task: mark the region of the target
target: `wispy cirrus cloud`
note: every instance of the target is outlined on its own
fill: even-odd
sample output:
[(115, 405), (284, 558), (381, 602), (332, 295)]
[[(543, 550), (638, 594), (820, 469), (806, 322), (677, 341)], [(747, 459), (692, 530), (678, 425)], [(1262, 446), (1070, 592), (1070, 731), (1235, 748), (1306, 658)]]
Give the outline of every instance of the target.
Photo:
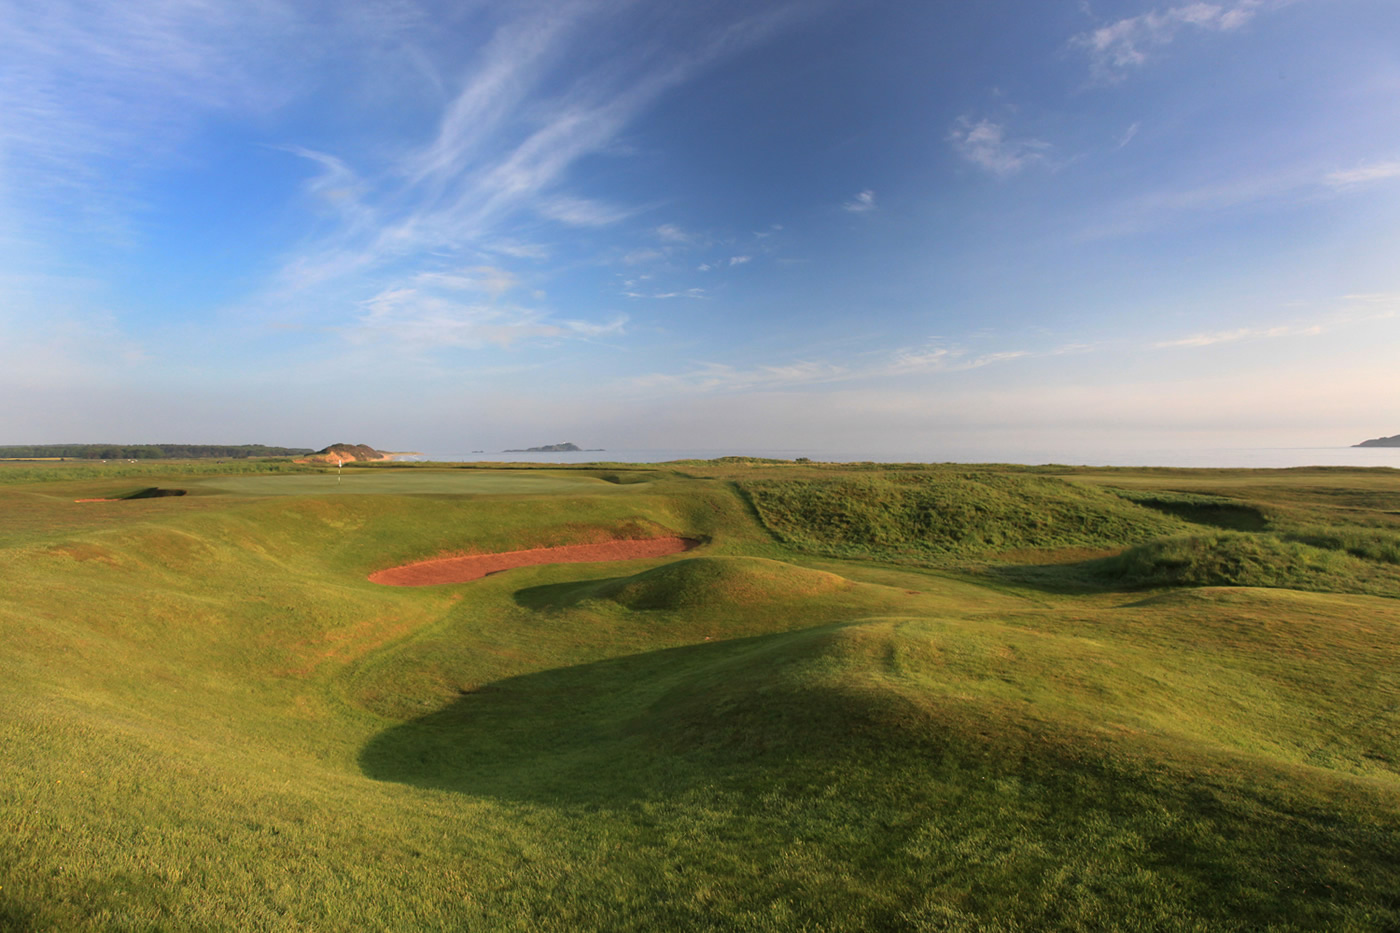
[(614, 223), (637, 209), (601, 203), (561, 190), (572, 167), (583, 157), (605, 151), (630, 122), (666, 93), (726, 57), (768, 38), (794, 16), (795, 7), (777, 8), (712, 30), (659, 57), (640, 47), (634, 54), (596, 59), (575, 70), (561, 90), (550, 83), (561, 77), (554, 64), (573, 55), (587, 56), (585, 38), (606, 29), (611, 6), (576, 2), (527, 8), (497, 30), (476, 67), (443, 113), (435, 139), (421, 150), (408, 153), (388, 175), (403, 181), (383, 199), (384, 219), (377, 236), (365, 246), (373, 256), (395, 257), (407, 250), (456, 247), (482, 238), (525, 210), (577, 227)]
[(1196, 30), (1223, 33), (1239, 29), (1264, 10), (1293, 0), (1231, 0), (1231, 2), (1192, 2), (1179, 4), (1110, 22), (1072, 38), (1069, 45), (1086, 53), (1096, 76), (1108, 80), (1120, 79), (1127, 71), (1147, 63), (1153, 52), (1175, 41), (1182, 31)]
[(633, 387), (652, 388), (666, 387), (682, 390), (709, 392), (784, 388), (840, 382), (863, 381), (914, 375), (966, 371), (1034, 355), (1030, 351), (1015, 350), (975, 354), (964, 347), (934, 341), (922, 346), (905, 347), (866, 356), (856, 361), (799, 360), (745, 367), (707, 361), (681, 373), (654, 373), (630, 380)]
[(542, 200), (536, 209), (542, 216), (570, 226), (581, 227), (599, 227), (613, 225), (638, 213), (638, 208), (621, 206), (591, 199), (562, 195)]
[(677, 225), (673, 224), (663, 224), (654, 229), (654, 233), (662, 241), (672, 244), (688, 245), (698, 241), (700, 237), (686, 231)]
[(1226, 330), (1202, 332), (1179, 338), (1157, 342), (1152, 345), (1154, 349), (1197, 348), (1237, 342), (1285, 338), (1313, 337), (1365, 322), (1387, 320), (1400, 316), (1400, 294), (1390, 293), (1344, 295), (1342, 299), (1344, 303), (1333, 310), (1311, 320), (1296, 320), (1266, 327), (1243, 327)]
[(965, 116), (957, 121), (947, 138), (962, 157), (977, 166), (996, 175), (1007, 176), (1017, 173), (1032, 165), (1045, 162), (1050, 145), (1040, 139), (1008, 137), (1004, 126), (987, 119), (974, 121)]
[(1320, 325), (1308, 325), (1304, 326), (1287, 325), (1267, 328), (1239, 328), (1231, 330), (1199, 333), (1182, 338), (1164, 341), (1154, 344), (1154, 348), (1189, 348), (1202, 347), (1248, 340), (1284, 337), (1313, 336), (1323, 333), (1325, 329)]
[(1200, 348), (1240, 342), (1287, 338), (1307, 338), (1367, 322), (1400, 318), (1400, 295), (1389, 293), (1344, 295), (1344, 303), (1311, 320), (1298, 320), (1266, 327), (1245, 327), (1197, 333), (1158, 341), (1120, 340), (1071, 341), (1033, 349), (1014, 348), (977, 351), (954, 340), (931, 337), (927, 342), (859, 355), (850, 359), (801, 359), (745, 367), (707, 360), (681, 372), (648, 374), (628, 381), (634, 388), (664, 388), (692, 392), (736, 392), (752, 390), (794, 388), (835, 383), (896, 381), (920, 376), (953, 375), (1011, 363), (1097, 353), (1138, 354), (1154, 351)]
[[(375, 287), (375, 296), (398, 295), (415, 287), (408, 277), (449, 260), (492, 250), (502, 259), (536, 246), (516, 243), (514, 252), (500, 248), (500, 238), (530, 215), (570, 227), (603, 227), (635, 215), (639, 208), (605, 202), (568, 191), (571, 169), (582, 158), (607, 151), (625, 127), (667, 92), (726, 57), (766, 39), (795, 16), (797, 7), (780, 7), (677, 40), (664, 56), (642, 43), (629, 53), (601, 56), (593, 53), (586, 39), (605, 31), (614, 6), (574, 2), (510, 9), (441, 115), (433, 140), (380, 171), (370, 189), (378, 193), (366, 207), (375, 222), (347, 225), (287, 261), (291, 279), (320, 285), (339, 278)], [(482, 333), (497, 335), (487, 343), (535, 335), (554, 337), (586, 332), (582, 327), (540, 323), (522, 313), (518, 325), (501, 331), (495, 310), (461, 306), (444, 319), (441, 297), (414, 296), (454, 333), (471, 334), (457, 343), (483, 342)], [(665, 260), (665, 250), (642, 246), (620, 257), (624, 264), (637, 265)], [(655, 232), (667, 249), (687, 244), (691, 236), (675, 225), (661, 225)], [(647, 297), (698, 297), (694, 290), (681, 289)], [(572, 58), (576, 63), (563, 82), (557, 63)]]
[(1400, 161), (1381, 161), (1347, 169), (1337, 169), (1312, 163), (1289, 166), (1273, 172), (1240, 172), (1232, 166), (1233, 175), (1212, 179), (1206, 183), (1189, 184), (1136, 194), (1108, 207), (1097, 224), (1080, 232), (1078, 236), (1087, 240), (1135, 233), (1176, 222), (1181, 216), (1219, 211), (1242, 210), (1258, 204), (1285, 201), (1300, 203), (1326, 196), (1335, 196), (1363, 186), (1400, 179)]
[[(434, 41), (434, 13), (415, 0), (335, 6), (316, 11), (294, 0), (161, 0), (155, 3), (107, 4), (89, 0), (58, 0), (8, 9), (0, 19), (0, 204), (69, 192), (76, 211), (107, 201), (114, 226), (140, 217), (141, 187), (121, 180), (144, 165), (189, 157), (182, 145), (212, 116), (261, 120), (267, 136), (249, 146), (280, 150), (306, 165), (303, 238), (283, 255), (277, 274), (238, 307), (244, 319), (311, 322), (348, 335), (398, 319), (408, 330), (433, 317), (453, 345), (498, 344), (536, 333), (554, 337), (614, 326), (540, 322), (526, 307), (510, 312), (451, 299), (447, 278), (483, 264), (528, 263), (513, 275), (550, 274), (542, 268), (572, 231), (618, 224), (651, 207), (614, 203), (579, 189), (573, 170), (587, 156), (625, 157), (620, 134), (667, 93), (729, 58), (765, 41), (808, 13), (796, 2), (707, 18), (701, 26), (681, 15), (638, 17), (628, 4), (583, 0), (545, 4), (483, 5), (452, 49)], [(362, 103), (353, 132), (335, 124), (341, 115), (279, 120), (267, 115), (325, 103)], [(321, 98), (316, 85), (331, 73), (366, 77)], [(685, 231), (664, 225), (656, 233), (667, 245), (684, 245)], [(297, 135), (307, 125), (316, 127), (316, 143)], [(411, 124), (435, 106), (437, 115), (416, 128)], [(443, 276), (428, 291), (426, 275)], [(599, 36), (625, 36), (612, 46)]]
[(460, 294), (464, 286), (422, 276), (413, 285), (387, 289), (362, 302), (358, 318), (343, 329), (351, 343), (372, 344), (378, 348), (413, 354), (427, 354), (444, 348), (477, 349), (487, 346), (508, 348), (522, 341), (536, 339), (590, 338), (622, 332), (628, 318), (621, 314), (606, 322), (592, 322), (557, 318), (538, 310), (499, 300), (470, 300)]
[(677, 298), (704, 299), (709, 297), (705, 288), (694, 287), (676, 291), (644, 292), (640, 291), (631, 283), (627, 283), (623, 292), (624, 296), (633, 299), (673, 299)]
[(271, 2), (258, 5), (175, 1), (151, 4), (110, 4), (57, 0), (51, 3), (11, 5), (0, 19), (0, 41), (9, 67), (0, 72), (0, 102), (4, 103), (5, 119), (0, 125), (0, 141), (10, 161), (23, 163), (27, 178), (59, 182), (57, 176), (100, 156), (105, 161), (154, 152), (175, 141), (205, 109), (268, 108), (282, 101), (286, 90), (276, 88), (276, 58), (250, 54), (260, 42), (278, 47), (277, 34), (300, 31), (300, 20), (293, 6)]
[(1366, 164), (1350, 169), (1331, 172), (1325, 176), (1325, 181), (1328, 185), (1339, 188), (1343, 188), (1400, 178), (1400, 160)]

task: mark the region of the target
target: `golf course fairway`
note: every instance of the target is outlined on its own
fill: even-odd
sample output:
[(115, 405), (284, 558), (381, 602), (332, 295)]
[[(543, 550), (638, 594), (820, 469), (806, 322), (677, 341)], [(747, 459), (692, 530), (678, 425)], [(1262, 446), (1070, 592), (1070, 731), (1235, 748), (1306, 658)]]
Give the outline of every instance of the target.
[[(0, 930), (1392, 930), (1400, 928), (1400, 472), (1387, 469), (1195, 470), (793, 463), (732, 459), (634, 466), (482, 468), (431, 464), (320, 465), (164, 463), (0, 467)], [(371, 577), (410, 564), (557, 549), (570, 561), (520, 560), (462, 582), (386, 587)]]

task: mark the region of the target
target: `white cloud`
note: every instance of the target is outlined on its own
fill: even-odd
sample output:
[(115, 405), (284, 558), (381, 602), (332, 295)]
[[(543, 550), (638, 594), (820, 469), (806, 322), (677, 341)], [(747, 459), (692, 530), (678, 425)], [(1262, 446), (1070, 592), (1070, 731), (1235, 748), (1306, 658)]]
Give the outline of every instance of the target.
[(681, 244), (686, 244), (694, 242), (696, 237), (674, 224), (664, 224), (657, 227), (654, 232), (658, 238), (668, 243)]
[(1305, 326), (1282, 326), (1267, 328), (1241, 328), (1232, 330), (1202, 333), (1179, 339), (1165, 341), (1154, 344), (1155, 348), (1180, 348), (1201, 347), (1244, 340), (1318, 335), (1324, 332), (1322, 325), (1307, 325)]
[(680, 291), (665, 292), (652, 294), (650, 297), (657, 299), (688, 298), (693, 299), (703, 299), (707, 297), (706, 290), (702, 288), (693, 287)]
[(863, 213), (871, 211), (876, 208), (874, 191), (870, 189), (860, 191), (852, 200), (843, 203), (843, 207), (846, 211), (854, 213)]
[(975, 355), (969, 353), (963, 348), (931, 344), (920, 348), (905, 348), (895, 351), (887, 361), (867, 375), (888, 375), (921, 372), (952, 371), (964, 371), (978, 368), (994, 363), (1016, 359), (1032, 355), (1029, 351), (1018, 350), (1004, 351)]
[(947, 136), (956, 149), (965, 159), (994, 174), (1005, 176), (1017, 173), (1031, 165), (1044, 162), (1050, 144), (1034, 138), (1008, 139), (1003, 126), (986, 119), (975, 122), (966, 117), (961, 117)]
[(1342, 296), (1348, 301), (1369, 304), (1388, 304), (1400, 309), (1400, 292), (1393, 293), (1355, 293)]
[(464, 301), (432, 288), (440, 282), (422, 280), (419, 287), (403, 287), (386, 289), (362, 303), (362, 311), (355, 324), (346, 329), (346, 336), (351, 342), (423, 355), (445, 348), (478, 349), (488, 345), (506, 348), (525, 340), (536, 339), (588, 338), (622, 331), (627, 318), (620, 316), (608, 322), (557, 320), (542, 312), (514, 305)]
[(543, 201), (535, 208), (539, 213), (546, 217), (571, 226), (584, 227), (599, 227), (614, 224), (631, 216), (636, 213), (636, 209), (614, 205), (595, 200), (565, 196), (557, 196)]
[(729, 258), (728, 263), (729, 266), (734, 266), (749, 263), (752, 259), (752, 257), (747, 255), (737, 255)]
[[(764, 40), (801, 12), (795, 4), (682, 35), (654, 35), (652, 41), (667, 45), (666, 56), (643, 48), (604, 57), (589, 53), (594, 37), (616, 26), (624, 4), (574, 2), (501, 7), (495, 32), (466, 60), (472, 63), (463, 76), (449, 76), (442, 86), (460, 88), (443, 105), (432, 140), (362, 174), (357, 221), (343, 223), (286, 258), (278, 287), (252, 303), (288, 314), (334, 316), (335, 310), (374, 296), (417, 287), (415, 275), (488, 258), (542, 260), (550, 254), (544, 246), (513, 239), (538, 216), (575, 227), (600, 227), (619, 222), (640, 209), (582, 197), (566, 189), (574, 166), (586, 156), (613, 152), (620, 132), (667, 92), (724, 59)], [(665, 259), (661, 250), (638, 248), (621, 259), (630, 265)], [(345, 164), (333, 154), (305, 151), (329, 175)], [(657, 233), (671, 245), (682, 231), (673, 224)], [(577, 53), (578, 64), (562, 72), (558, 64)]]
[(496, 298), (519, 285), (518, 279), (511, 272), (497, 267), (479, 266), (454, 272), (429, 272), (421, 273), (414, 277), (415, 283), (424, 286), (458, 290), (483, 291)]
[(1334, 187), (1347, 187), (1391, 179), (1400, 178), (1400, 160), (1386, 162), (1374, 163), (1348, 170), (1336, 171), (1328, 174), (1325, 179), (1326, 183)]
[(922, 347), (902, 348), (873, 355), (858, 363), (844, 363), (822, 360), (800, 360), (741, 368), (710, 361), (686, 372), (670, 374), (651, 374), (631, 381), (633, 385), (643, 387), (668, 387), (698, 391), (735, 391), (902, 377), (911, 375), (966, 371), (997, 363), (1035, 355), (1028, 351), (1016, 350), (974, 354), (961, 347), (931, 343)]
[(866, 354), (848, 361), (809, 359), (745, 367), (709, 362), (680, 373), (655, 373), (630, 381), (633, 386), (671, 388), (690, 391), (723, 392), (849, 382), (876, 383), (919, 376), (952, 375), (1019, 360), (1044, 360), (1096, 352), (1139, 353), (1145, 350), (1198, 348), (1240, 341), (1317, 336), (1339, 328), (1400, 317), (1400, 294), (1347, 295), (1344, 299), (1367, 306), (1364, 311), (1341, 309), (1313, 321), (1296, 321), (1268, 327), (1247, 327), (1200, 333), (1148, 344), (1116, 342), (1071, 342), (1040, 349), (1007, 349), (978, 352), (944, 338), (929, 338), (925, 343)]
[(1096, 75), (1106, 79), (1115, 79), (1129, 69), (1143, 65), (1149, 60), (1151, 51), (1172, 43), (1184, 27), (1216, 32), (1228, 32), (1239, 29), (1265, 8), (1280, 5), (1290, 0), (1231, 0), (1222, 3), (1190, 2), (1121, 19), (1074, 37), (1069, 44), (1086, 52)]

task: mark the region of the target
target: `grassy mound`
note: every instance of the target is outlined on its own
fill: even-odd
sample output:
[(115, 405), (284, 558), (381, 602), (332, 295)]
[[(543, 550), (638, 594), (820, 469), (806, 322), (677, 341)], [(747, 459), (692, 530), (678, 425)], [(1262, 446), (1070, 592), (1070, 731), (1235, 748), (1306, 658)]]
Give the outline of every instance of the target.
[(1128, 502), (1111, 492), (1050, 477), (1012, 473), (947, 471), (840, 476), (826, 481), (758, 480), (742, 483), (764, 523), (785, 542), (808, 551), (843, 557), (916, 560), (1029, 548), (1116, 547), (1182, 531), (1186, 526), (1169, 516)]
[(1324, 592), (1348, 592), (1400, 597), (1400, 573), (1391, 567), (1353, 557), (1338, 550), (1325, 549), (1268, 535), (1229, 533), (1168, 538), (1133, 547), (1122, 554), (1097, 562), (1096, 571), (1103, 578), (1130, 587), (1187, 586), (1246, 586), (1287, 588)]
[(727, 607), (822, 596), (850, 588), (852, 584), (840, 576), (769, 559), (736, 557), (699, 557), (678, 561), (629, 577), (605, 581), (576, 590), (576, 598), (608, 600), (632, 610), (688, 610)]
[(1301, 527), (1288, 530), (1284, 535), (1287, 539), (1318, 548), (1341, 551), (1356, 557), (1400, 566), (1400, 532), (1371, 528)]

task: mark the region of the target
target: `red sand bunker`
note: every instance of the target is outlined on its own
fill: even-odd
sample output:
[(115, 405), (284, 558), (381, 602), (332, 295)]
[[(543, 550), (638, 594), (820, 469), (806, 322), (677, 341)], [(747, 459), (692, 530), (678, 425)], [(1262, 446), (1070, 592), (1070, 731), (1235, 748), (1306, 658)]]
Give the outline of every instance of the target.
[(395, 586), (423, 586), (472, 581), (493, 573), (524, 566), (563, 563), (619, 561), (659, 557), (687, 551), (698, 545), (698, 541), (679, 536), (636, 540), (620, 540), (594, 544), (573, 545), (429, 560), (405, 565), (376, 572), (368, 577), (371, 582)]

